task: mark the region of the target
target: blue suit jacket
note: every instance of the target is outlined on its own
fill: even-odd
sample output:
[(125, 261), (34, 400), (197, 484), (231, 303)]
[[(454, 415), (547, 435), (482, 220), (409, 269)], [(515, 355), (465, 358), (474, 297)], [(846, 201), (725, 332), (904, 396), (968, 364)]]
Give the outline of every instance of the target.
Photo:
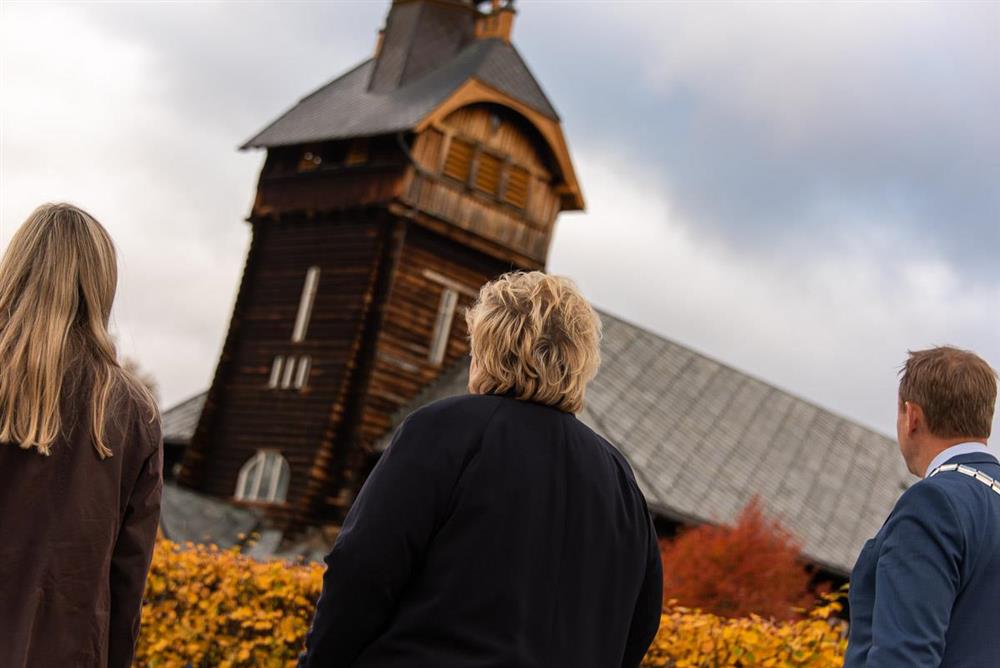
[[(903, 494), (878, 534), (864, 545), (853, 570), (849, 595), (851, 625), (845, 668), (1000, 667), (1000, 495), (978, 480), (957, 472), (941, 472), (912, 486)], [(948, 463), (967, 464), (1000, 482), (1000, 465), (993, 456), (983, 453), (954, 456)]]

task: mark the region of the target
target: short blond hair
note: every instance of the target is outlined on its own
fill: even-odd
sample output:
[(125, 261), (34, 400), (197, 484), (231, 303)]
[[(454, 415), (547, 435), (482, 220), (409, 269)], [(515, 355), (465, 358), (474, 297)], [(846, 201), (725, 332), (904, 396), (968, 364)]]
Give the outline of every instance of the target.
[(600, 363), (601, 322), (596, 312), (570, 279), (536, 271), (508, 273), (482, 287), (476, 303), (465, 313), (476, 372), (470, 380), (470, 391), (481, 394), (511, 394), (517, 398), (547, 404), (571, 413), (582, 411), (586, 386), (596, 374)]
[(948, 346), (943, 346), (925, 350), (911, 351), (901, 371), (899, 394), (900, 405), (909, 402), (919, 405), (924, 413), (929, 431), (936, 436), (944, 438), (987, 438), (991, 435), (992, 420), (997, 394), (997, 373), (987, 362), (973, 352)]

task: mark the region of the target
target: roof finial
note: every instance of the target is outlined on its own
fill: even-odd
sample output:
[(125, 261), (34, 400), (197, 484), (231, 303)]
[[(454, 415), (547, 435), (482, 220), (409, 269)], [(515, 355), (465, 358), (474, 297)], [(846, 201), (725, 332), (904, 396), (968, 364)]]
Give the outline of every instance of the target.
[(498, 38), (510, 43), (514, 17), (516, 13), (514, 6), (514, 0), (491, 0), (491, 6), (489, 11), (480, 15), (476, 24), (476, 38), (481, 39)]

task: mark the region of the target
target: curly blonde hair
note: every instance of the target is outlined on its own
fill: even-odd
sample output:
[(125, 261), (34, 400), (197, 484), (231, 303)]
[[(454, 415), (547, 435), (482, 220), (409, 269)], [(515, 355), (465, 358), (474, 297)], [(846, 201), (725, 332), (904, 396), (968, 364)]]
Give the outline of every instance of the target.
[(482, 287), (476, 302), (466, 313), (472, 356), (469, 391), (480, 394), (511, 394), (519, 399), (539, 402), (573, 414), (583, 409), (586, 386), (596, 374), (600, 363), (601, 322), (598, 315), (571, 280), (535, 271), (508, 273)]

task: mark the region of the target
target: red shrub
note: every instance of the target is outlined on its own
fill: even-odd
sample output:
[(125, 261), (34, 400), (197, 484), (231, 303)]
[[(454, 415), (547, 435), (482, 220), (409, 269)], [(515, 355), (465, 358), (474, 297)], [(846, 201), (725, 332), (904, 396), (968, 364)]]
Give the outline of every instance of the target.
[(661, 548), (664, 570), (664, 598), (683, 606), (697, 608), (726, 617), (741, 617), (751, 613), (782, 620), (799, 617), (796, 608), (808, 608), (816, 600), (809, 590), (810, 577), (800, 559), (800, 548), (793, 535), (778, 522), (764, 516), (759, 500), (755, 496), (743, 510), (732, 527), (704, 525), (682, 531), (675, 539), (662, 541)]

